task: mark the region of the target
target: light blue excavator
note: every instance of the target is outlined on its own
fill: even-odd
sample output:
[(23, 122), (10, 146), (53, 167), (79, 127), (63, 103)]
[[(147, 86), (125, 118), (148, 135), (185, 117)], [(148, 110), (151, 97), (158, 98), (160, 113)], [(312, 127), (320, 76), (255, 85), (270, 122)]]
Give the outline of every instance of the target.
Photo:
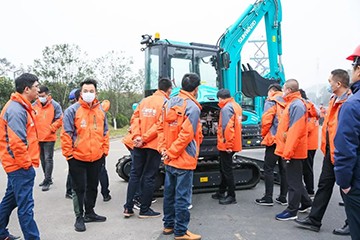
[[(145, 97), (156, 91), (159, 79), (168, 78), (172, 80), (173, 86), (172, 96), (177, 95), (181, 86), (181, 80), (184, 73), (193, 72), (199, 74), (201, 81), (197, 99), (202, 106), (201, 119), (203, 130), (204, 140), (200, 147), (198, 166), (194, 173), (194, 192), (206, 192), (216, 190), (220, 182), (220, 175), (218, 169), (217, 128), (219, 113), (218, 100), (216, 96), (217, 92), (220, 88), (227, 88), (236, 101), (243, 107), (242, 130), (243, 148), (260, 146), (261, 138), (261, 117), (268, 86), (273, 83), (284, 83), (284, 73), (281, 61), (282, 50), (281, 43), (281, 26), (282, 14), (280, 0), (256, 0), (256, 2), (248, 6), (244, 13), (222, 34), (215, 45), (204, 44), (192, 42), (188, 43), (162, 39), (157, 32), (154, 37), (147, 34), (143, 35), (141, 44), (145, 46), (141, 50), (145, 52)], [(269, 69), (265, 76), (261, 76), (250, 64), (242, 62), (241, 52), (245, 44), (262, 19), (265, 23), (266, 38), (268, 53)], [(237, 189), (247, 189), (256, 186), (260, 179), (260, 168), (258, 163), (247, 158), (237, 155), (234, 159), (235, 166), (234, 175)], [(123, 156), (117, 164), (117, 172), (123, 179), (128, 180), (131, 161), (130, 156)], [(163, 167), (160, 167), (157, 188), (160, 192), (163, 185), (164, 176)]]

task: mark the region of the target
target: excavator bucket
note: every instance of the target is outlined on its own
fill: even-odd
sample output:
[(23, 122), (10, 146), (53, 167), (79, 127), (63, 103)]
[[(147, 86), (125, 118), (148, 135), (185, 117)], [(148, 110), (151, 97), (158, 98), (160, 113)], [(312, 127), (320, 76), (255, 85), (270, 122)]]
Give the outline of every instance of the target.
[(242, 92), (245, 96), (253, 98), (253, 97), (260, 96), (267, 96), (268, 88), (271, 84), (280, 82), (279, 80), (269, 79), (262, 77), (257, 71), (252, 69), (250, 65), (249, 64), (247, 69), (243, 64), (242, 79)]

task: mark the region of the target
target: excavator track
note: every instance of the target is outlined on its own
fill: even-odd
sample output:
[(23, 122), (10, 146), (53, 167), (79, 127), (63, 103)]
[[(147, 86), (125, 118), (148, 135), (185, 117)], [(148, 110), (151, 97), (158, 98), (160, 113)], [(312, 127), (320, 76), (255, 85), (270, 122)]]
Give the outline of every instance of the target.
[[(218, 159), (208, 160), (199, 160), (197, 167), (194, 172), (193, 185), (193, 193), (217, 192), (221, 179), (219, 168), (219, 163)], [(233, 159), (234, 178), (236, 185), (236, 190), (250, 189), (256, 186), (260, 180), (261, 174), (259, 166), (254, 162), (241, 156), (237, 155)], [(116, 171), (123, 180), (128, 181), (131, 167), (131, 158), (129, 154), (119, 159), (116, 165)], [(163, 195), (163, 191), (165, 175), (165, 168), (162, 163), (159, 168), (154, 195), (158, 197)]]

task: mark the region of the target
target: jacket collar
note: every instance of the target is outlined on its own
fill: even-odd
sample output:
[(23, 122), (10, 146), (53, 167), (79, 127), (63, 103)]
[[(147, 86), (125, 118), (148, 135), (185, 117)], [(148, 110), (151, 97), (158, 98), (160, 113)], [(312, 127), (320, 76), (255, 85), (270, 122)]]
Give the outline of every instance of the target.
[(167, 98), (168, 99), (169, 99), (169, 95), (165, 92), (161, 90), (157, 90), (153, 95), (163, 96)]
[(19, 103), (23, 106), (24, 106), (25, 109), (30, 112), (33, 109), (31, 104), (30, 101), (29, 101), (21, 94), (17, 92), (11, 94), (11, 98), (9, 98), (13, 101), (15, 101)]
[(356, 82), (351, 85), (351, 90), (353, 94), (357, 92), (358, 90), (359, 92), (360, 86), (360, 80)]
[(302, 99), (301, 96), (300, 92), (298, 91), (291, 93), (283, 97), (283, 98), (287, 103), (291, 102), (296, 99)]
[(224, 100), (218, 103), (218, 106), (221, 108), (223, 108), (227, 103), (235, 101), (234, 100), (231, 96), (231, 98), (224, 99)]
[(41, 107), (44, 107), (49, 105), (52, 99), (52, 98), (53, 97), (49, 96), (48, 95), (47, 100), (46, 102), (43, 106), (39, 99), (36, 100), (36, 104)]
[(197, 101), (193, 95), (186, 91), (182, 90), (180, 90), (179, 95), (179, 97), (185, 98), (186, 99), (187, 98), (191, 100), (198, 106), (201, 111), (202, 107), (198, 101)]
[(79, 101), (79, 104), (83, 107), (87, 109), (91, 109), (97, 107), (95, 106), (99, 105), (99, 103), (98, 99), (94, 99), (93, 103), (92, 101), (92, 106), (90, 107), (91, 106), (80, 97), (78, 103)]

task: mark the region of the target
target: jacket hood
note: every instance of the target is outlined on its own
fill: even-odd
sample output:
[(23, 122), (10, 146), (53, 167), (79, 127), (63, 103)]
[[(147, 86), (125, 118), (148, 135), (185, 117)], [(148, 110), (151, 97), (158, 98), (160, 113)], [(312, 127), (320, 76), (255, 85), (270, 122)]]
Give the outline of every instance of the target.
[(224, 100), (218, 103), (218, 106), (221, 108), (223, 108), (227, 103), (235, 101), (233, 100), (235, 99), (231, 97), (231, 98), (224, 99)]
[(29, 101), (21, 94), (17, 92), (13, 93), (12, 92), (10, 99), (13, 101), (19, 102), (21, 104), (29, 111), (32, 110), (32, 106), (30, 102), (31, 101)]
[(201, 111), (202, 107), (199, 102), (195, 99), (195, 97), (188, 92), (183, 90), (180, 90), (179, 96), (182, 97), (188, 98), (192, 100), (199, 108)]

